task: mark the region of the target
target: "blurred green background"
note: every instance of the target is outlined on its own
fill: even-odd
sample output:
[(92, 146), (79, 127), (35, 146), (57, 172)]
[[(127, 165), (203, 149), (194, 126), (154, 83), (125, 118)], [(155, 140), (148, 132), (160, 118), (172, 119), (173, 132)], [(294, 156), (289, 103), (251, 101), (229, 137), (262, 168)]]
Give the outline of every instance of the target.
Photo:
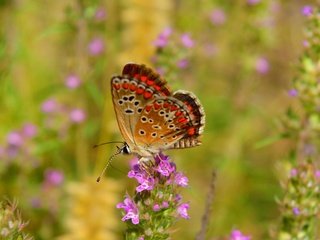
[(124, 64), (128, 62), (145, 63), (157, 69), (166, 79), (173, 90), (182, 89), (194, 92), (202, 102), (206, 113), (206, 125), (201, 146), (193, 149), (173, 150), (167, 152), (189, 179), (189, 187), (183, 191), (184, 199), (190, 202), (190, 220), (181, 220), (173, 229), (173, 239), (193, 239), (200, 227), (212, 171), (215, 170), (217, 174), (208, 239), (225, 236), (236, 227), (258, 239), (268, 239), (271, 231), (277, 228), (280, 213), (275, 199), (283, 194), (279, 182), (284, 174), (282, 161), (288, 154), (291, 145), (283, 140), (267, 145), (280, 134), (278, 120), (288, 106), (295, 103), (287, 93), (291, 82), (297, 71), (295, 67), (303, 47), (303, 25), (306, 17), (301, 14), (301, 7), (316, 1), (244, 0), (225, 1), (221, 0), (182, 1), (178, 0), (74, 0), (62, 1), (0, 0), (0, 196), (17, 201), (23, 219), (29, 222), (26, 231), (36, 239), (69, 239), (80, 240), (121, 239), (125, 224), (121, 222), (121, 214), (115, 207), (127, 191), (133, 193), (135, 183), (126, 177), (131, 157), (121, 156), (114, 161), (100, 184), (95, 182), (107, 159), (116, 149), (114, 145), (92, 149), (93, 144), (106, 141), (123, 140), (118, 129), (110, 94), (110, 79), (113, 74), (120, 74)]

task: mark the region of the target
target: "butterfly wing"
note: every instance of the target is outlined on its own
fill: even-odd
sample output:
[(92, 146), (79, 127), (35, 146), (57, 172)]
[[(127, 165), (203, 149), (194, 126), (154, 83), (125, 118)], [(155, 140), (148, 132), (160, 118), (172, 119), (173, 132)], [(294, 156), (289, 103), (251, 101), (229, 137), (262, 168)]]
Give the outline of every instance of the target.
[(202, 108), (199, 101), (192, 93), (184, 91), (178, 91), (171, 97), (159, 97), (148, 103), (143, 110), (139, 120), (136, 123), (135, 129), (136, 143), (142, 148), (153, 153), (156, 153), (162, 150), (173, 148), (183, 148), (196, 146), (200, 144), (198, 137), (202, 133), (204, 124), (204, 116)]
[(123, 137), (133, 152), (136, 151), (139, 155), (134, 133), (134, 127), (139, 119), (142, 112), (146, 104), (151, 100), (162, 96), (166, 96), (170, 95), (170, 92), (166, 86), (166, 82), (155, 72), (143, 65), (133, 64), (129, 64), (125, 65), (121, 76), (116, 76), (111, 79), (111, 85), (112, 99), (120, 131)]

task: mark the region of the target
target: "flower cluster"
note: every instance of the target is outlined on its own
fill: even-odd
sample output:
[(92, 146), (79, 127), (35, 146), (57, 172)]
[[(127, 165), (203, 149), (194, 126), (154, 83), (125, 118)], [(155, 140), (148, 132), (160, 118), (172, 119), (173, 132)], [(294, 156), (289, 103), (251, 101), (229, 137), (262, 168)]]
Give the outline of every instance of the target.
[(165, 239), (169, 236), (168, 229), (174, 222), (178, 218), (189, 219), (188, 211), (189, 207), (189, 203), (182, 202), (182, 198), (179, 192), (179, 188), (188, 186), (188, 179), (183, 173), (176, 171), (176, 165), (170, 161), (169, 157), (159, 153), (155, 158), (155, 162), (152, 166), (148, 165), (151, 162), (141, 162), (132, 166), (132, 168), (128, 174), (128, 178), (133, 178), (137, 181), (138, 185), (135, 190), (135, 196), (131, 197), (127, 194), (124, 201), (118, 204), (117, 207), (124, 210), (122, 221), (127, 221), (128, 225), (127, 235), (127, 239), (138, 239), (138, 237), (145, 239)]
[(167, 78), (172, 78), (179, 70), (188, 68), (190, 64), (189, 62), (191, 51), (195, 47), (195, 42), (189, 33), (185, 33), (179, 34), (174, 32), (172, 28), (168, 27), (162, 31), (154, 41), (153, 44), (156, 48), (156, 55), (154, 55), (152, 59), (154, 64), (157, 66), (157, 70), (160, 74), (164, 75), (165, 74)]
[(279, 230), (278, 239), (282, 240), (291, 239), (315, 239), (316, 233), (316, 224), (320, 211), (319, 205), (320, 197), (320, 172), (317, 168), (319, 142), (318, 138), (320, 127), (320, 116), (319, 112), (320, 106), (320, 91), (319, 84), (320, 70), (319, 66), (320, 38), (318, 27), (320, 23), (319, 11), (310, 6), (306, 6), (302, 8), (301, 12), (308, 20), (306, 31), (306, 39), (303, 44), (305, 47), (298, 66), (299, 72), (293, 82), (293, 86), (288, 92), (289, 97), (300, 99), (301, 107), (298, 111), (291, 108), (288, 110), (283, 122), (284, 130), (283, 136), (290, 137), (295, 143), (297, 147), (291, 157), (291, 169), (285, 185), (285, 194), (283, 198), (279, 203), (282, 215), (282, 224)]
[(320, 212), (320, 207), (318, 203), (320, 200), (320, 170), (317, 170), (312, 163), (304, 163), (295, 168), (291, 169), (286, 187), (287, 192), (280, 204), (282, 212), (282, 226), (279, 235), (279, 239), (311, 239), (308, 237), (312, 236), (315, 229), (315, 222), (316, 217)]

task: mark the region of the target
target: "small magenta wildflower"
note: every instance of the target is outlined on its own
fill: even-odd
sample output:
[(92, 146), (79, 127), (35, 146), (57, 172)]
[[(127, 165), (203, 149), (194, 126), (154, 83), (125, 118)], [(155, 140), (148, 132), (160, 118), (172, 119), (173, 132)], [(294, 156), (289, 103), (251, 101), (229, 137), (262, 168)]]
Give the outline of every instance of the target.
[(58, 106), (56, 100), (49, 98), (51, 99), (48, 99), (42, 103), (41, 108), (42, 112), (47, 113), (51, 113), (56, 111)]
[(298, 174), (298, 170), (296, 168), (292, 168), (294, 169), (291, 169), (290, 174), (291, 177), (296, 177)]
[(123, 203), (120, 203), (115, 206), (119, 209), (120, 208), (124, 209), (125, 213), (124, 218), (123, 216), (122, 221), (126, 221), (131, 219), (131, 222), (136, 225), (137, 224), (139, 224), (139, 214), (138, 209), (136, 205), (132, 199), (127, 195)]
[(137, 188), (136, 186), (136, 191), (139, 192), (141, 192), (145, 190), (149, 191), (153, 189), (155, 184), (155, 182), (154, 178), (150, 177), (146, 178), (145, 177)]
[(64, 176), (62, 172), (58, 170), (52, 169), (48, 169), (45, 173), (45, 183), (46, 183), (52, 186), (57, 186), (61, 185), (64, 179)]
[(16, 146), (21, 146), (23, 143), (23, 138), (20, 133), (16, 131), (14, 131), (10, 132), (7, 136), (7, 141), (9, 145)]
[(263, 57), (261, 57), (256, 60), (256, 62), (255, 67), (257, 72), (261, 74), (266, 74), (269, 70), (269, 63), (267, 59)]
[(294, 89), (290, 89), (288, 92), (288, 95), (292, 97), (294, 97), (298, 96), (298, 90), (293, 88)]
[(320, 170), (317, 170), (316, 169), (315, 174), (316, 179), (320, 179)]
[(251, 237), (243, 235), (241, 232), (242, 231), (237, 230), (233, 230), (231, 233), (230, 238), (230, 240), (250, 240), (251, 238)]
[(261, 0), (247, 0), (247, 3), (250, 5), (255, 5), (259, 3), (260, 3)]
[(73, 109), (70, 113), (70, 120), (75, 123), (79, 123), (83, 122), (86, 118), (86, 116), (85, 112), (81, 109)]
[(65, 84), (69, 89), (73, 89), (77, 88), (80, 84), (81, 82), (78, 76), (74, 74), (70, 74), (72, 75), (67, 76), (65, 80)]
[(181, 69), (184, 69), (188, 67), (189, 66), (189, 62), (188, 59), (180, 59), (177, 63), (177, 67)]
[(167, 46), (169, 40), (169, 36), (170, 37), (172, 33), (172, 29), (169, 27), (166, 28), (159, 34), (157, 38), (153, 43), (154, 46), (159, 48), (163, 48), (163, 47)]
[(311, 6), (307, 5), (305, 7), (304, 5), (302, 9), (301, 10), (301, 14), (307, 17), (312, 15), (313, 11), (313, 8)]
[(178, 171), (175, 175), (175, 179), (174, 180), (177, 185), (184, 187), (188, 186), (188, 178), (186, 176), (179, 172)]
[(300, 215), (300, 209), (298, 207), (294, 207), (293, 210), (294, 215)]
[(38, 130), (37, 126), (31, 123), (28, 123), (24, 124), (22, 131), (23, 136), (26, 137), (31, 138), (37, 135)]
[(210, 20), (213, 25), (220, 25), (224, 24), (226, 20), (226, 16), (224, 11), (222, 9), (218, 8), (214, 9), (210, 14)]
[(95, 13), (94, 18), (96, 21), (100, 22), (105, 20), (107, 15), (106, 10), (103, 8), (98, 8)]
[(179, 205), (177, 209), (177, 214), (178, 212), (179, 216), (185, 219), (189, 219), (190, 218), (187, 211), (188, 211), (189, 207), (189, 204), (187, 203), (183, 203)]
[(101, 54), (104, 50), (105, 46), (104, 45), (104, 41), (100, 38), (96, 38), (92, 40), (89, 44), (88, 48), (89, 52), (92, 56), (96, 56)]
[(159, 204), (155, 204), (153, 207), (153, 211), (157, 211), (156, 212), (161, 210), (161, 206)]
[(194, 42), (191, 38), (189, 34), (185, 33), (186, 34), (182, 34), (180, 40), (181, 38), (181, 42), (184, 47), (188, 48), (192, 48), (194, 46)]

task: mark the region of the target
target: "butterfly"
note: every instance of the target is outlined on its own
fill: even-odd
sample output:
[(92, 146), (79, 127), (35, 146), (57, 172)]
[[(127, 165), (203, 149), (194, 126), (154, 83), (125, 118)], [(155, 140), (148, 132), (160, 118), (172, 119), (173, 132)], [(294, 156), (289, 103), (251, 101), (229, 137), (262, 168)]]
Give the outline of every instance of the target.
[(198, 146), (202, 143), (199, 138), (203, 132), (205, 121), (205, 114), (202, 106), (199, 100), (193, 93), (183, 90), (179, 90), (172, 93), (169, 89), (165, 80), (156, 72), (146, 66), (133, 63), (128, 63), (124, 67), (121, 75), (112, 77), (111, 82), (111, 86), (112, 100), (119, 128), (122, 135), (125, 141), (123, 147), (119, 148), (119, 152), (128, 154), (133, 153), (137, 155), (142, 159), (149, 159), (160, 152), (169, 149), (180, 149)]

